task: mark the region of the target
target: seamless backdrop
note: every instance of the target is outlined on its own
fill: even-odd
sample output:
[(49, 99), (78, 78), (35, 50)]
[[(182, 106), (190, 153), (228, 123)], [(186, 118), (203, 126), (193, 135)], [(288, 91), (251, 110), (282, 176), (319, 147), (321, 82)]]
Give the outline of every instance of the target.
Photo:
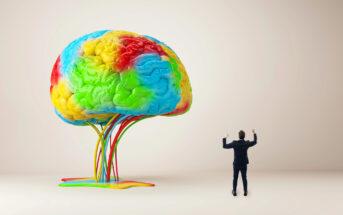
[(56, 58), (69, 42), (87, 33), (104, 29), (126, 30), (153, 36), (171, 46), (183, 61), (189, 75), (193, 90), (193, 105), (187, 114), (177, 117), (159, 117), (139, 123), (130, 129), (119, 145), (119, 170), (122, 175), (129, 173), (140, 174), (150, 173), (159, 174), (171, 171), (177, 173), (195, 171), (225, 170), (231, 167), (233, 153), (222, 149), (221, 139), (228, 131), (234, 139), (240, 129), (247, 130), (247, 138), (252, 138), (251, 129), (255, 128), (258, 135), (258, 145), (249, 151), (252, 170), (343, 170), (342, 144), (343, 100), (343, 54), (343, 5), (342, 1), (150, 1), (102, 1), (72, 1), (68, 0), (52, 1), (18, 1), (0, 0), (0, 122), (0, 173), (14, 173), (57, 172), (64, 176), (91, 176), (93, 153), (97, 136), (90, 127), (79, 127), (66, 124), (55, 115), (49, 93), (51, 71)]

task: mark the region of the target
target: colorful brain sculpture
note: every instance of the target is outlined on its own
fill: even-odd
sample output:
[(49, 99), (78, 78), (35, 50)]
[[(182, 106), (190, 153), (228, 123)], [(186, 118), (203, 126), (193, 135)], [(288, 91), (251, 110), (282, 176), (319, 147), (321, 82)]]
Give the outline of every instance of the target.
[[(138, 121), (158, 115), (171, 116), (183, 114), (190, 108), (192, 100), (192, 92), (188, 76), (182, 63), (173, 50), (163, 43), (151, 37), (124, 31), (113, 31), (105, 30), (88, 34), (70, 43), (56, 60), (51, 76), (50, 96), (57, 115), (66, 122), (76, 125), (90, 125), (96, 132), (98, 136), (94, 158), (94, 178), (63, 179), (61, 186), (91, 186), (117, 188), (125, 188), (133, 186), (153, 186), (153, 184), (121, 180), (118, 175), (117, 158), (117, 146), (125, 131)], [(115, 129), (116, 133), (112, 140), (112, 133)], [(100, 123), (101, 131), (95, 125)]]
[(121, 31), (110, 31), (106, 30), (88, 34), (74, 41), (67, 46), (57, 60), (52, 71), (50, 92), (52, 101), (58, 115), (66, 122), (77, 125), (84, 125), (88, 122), (100, 124), (108, 121), (115, 113), (129, 115), (177, 115), (186, 112), (190, 107), (192, 99), (191, 86), (183, 64), (173, 50), (163, 43), (149, 36), (142, 36), (134, 33)]

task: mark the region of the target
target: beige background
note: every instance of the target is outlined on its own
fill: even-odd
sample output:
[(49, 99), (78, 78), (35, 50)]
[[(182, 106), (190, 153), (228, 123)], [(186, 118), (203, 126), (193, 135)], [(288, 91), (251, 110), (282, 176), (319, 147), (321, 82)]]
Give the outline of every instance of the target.
[(249, 151), (251, 163), (250, 168), (257, 171), (274, 170), (343, 170), (342, 144), (343, 100), (342, 96), (343, 66), (343, 6), (342, 1), (148, 1), (71, 1), (67, 0), (51, 1), (18, 1), (0, 0), (0, 74), (1, 130), (0, 173), (58, 173), (62, 176), (91, 176), (93, 153), (97, 135), (88, 127), (79, 127), (66, 124), (55, 115), (49, 96), (50, 74), (56, 58), (69, 42), (87, 33), (104, 29), (122, 29), (153, 36), (168, 44), (179, 54), (189, 74), (194, 94), (193, 106), (187, 114), (173, 118), (161, 117), (144, 121), (131, 128), (122, 140), (119, 149), (119, 169), (122, 175), (159, 174), (197, 171), (228, 170), (232, 162), (233, 152), (222, 149), (221, 139), (228, 131), (234, 139), (240, 129), (246, 130), (251, 139), (250, 128), (256, 128), (259, 140), (258, 145)]

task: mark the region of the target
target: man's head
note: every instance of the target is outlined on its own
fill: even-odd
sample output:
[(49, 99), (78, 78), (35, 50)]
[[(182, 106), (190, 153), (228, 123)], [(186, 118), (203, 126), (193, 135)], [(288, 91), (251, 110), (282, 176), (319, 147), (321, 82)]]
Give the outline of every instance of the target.
[(240, 130), (239, 133), (239, 139), (243, 140), (245, 137), (245, 132), (242, 130)]

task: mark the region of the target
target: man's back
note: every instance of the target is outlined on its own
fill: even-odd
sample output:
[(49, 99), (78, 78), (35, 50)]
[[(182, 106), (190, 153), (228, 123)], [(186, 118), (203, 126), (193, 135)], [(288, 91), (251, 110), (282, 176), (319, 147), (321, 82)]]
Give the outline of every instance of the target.
[(254, 140), (250, 142), (251, 141), (246, 141), (243, 139), (237, 140), (232, 142), (228, 144), (226, 142), (226, 138), (223, 138), (223, 148), (230, 149), (228, 148), (233, 148), (234, 150), (234, 160), (233, 164), (236, 166), (248, 165), (249, 161), (247, 153), (248, 148), (253, 146), (256, 145), (257, 141), (257, 137), (255, 133), (254, 135)]

